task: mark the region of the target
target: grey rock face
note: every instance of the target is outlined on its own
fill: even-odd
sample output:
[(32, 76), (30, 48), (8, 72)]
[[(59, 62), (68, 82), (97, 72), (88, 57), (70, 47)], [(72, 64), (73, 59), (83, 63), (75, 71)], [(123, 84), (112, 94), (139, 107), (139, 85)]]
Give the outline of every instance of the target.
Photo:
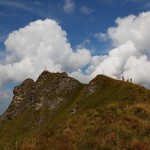
[(69, 75), (65, 72), (62, 72), (62, 76), (63, 78), (67, 78), (68, 76)]
[(13, 118), (15, 116), (26, 109), (26, 108), (29, 104), (27, 100), (28, 98), (29, 92), (30, 94), (30, 89), (31, 89), (34, 83), (35, 82), (31, 79), (26, 79), (26, 80), (22, 82), (22, 84), (14, 88), (13, 92), (14, 94), (13, 99), (8, 108), (4, 114), (5, 117), (9, 119)]
[(43, 71), (41, 75), (38, 78), (36, 82), (35, 82), (31, 79), (26, 79), (26, 80), (22, 82), (22, 84), (14, 88), (13, 92), (14, 94), (13, 100), (4, 114), (5, 118), (10, 119), (14, 117), (20, 113), (26, 110), (28, 107), (33, 106), (33, 109), (37, 111), (41, 109), (46, 105), (48, 106), (50, 111), (51, 111), (58, 108), (60, 104), (66, 101), (65, 97), (64, 95), (71, 90), (78, 87), (78, 86), (82, 84), (76, 80), (72, 78), (68, 77), (67, 73), (63, 72), (64, 73), (51, 73), (47, 71)]
[(34, 87), (32, 89), (31, 96), (31, 100), (33, 104), (39, 102), (44, 104), (45, 103), (53, 99), (52, 97), (54, 97), (61, 92), (67, 92), (65, 91), (70, 90), (76, 88), (80, 83), (76, 80), (67, 76), (63, 77), (63, 74), (65, 73), (55, 73), (57, 74), (47, 73), (45, 70), (39, 77), (35, 83)]
[(87, 96), (93, 94), (95, 92), (96, 88), (96, 86), (94, 82), (90, 82), (92, 83), (89, 83), (86, 90), (83, 94), (83, 96)]

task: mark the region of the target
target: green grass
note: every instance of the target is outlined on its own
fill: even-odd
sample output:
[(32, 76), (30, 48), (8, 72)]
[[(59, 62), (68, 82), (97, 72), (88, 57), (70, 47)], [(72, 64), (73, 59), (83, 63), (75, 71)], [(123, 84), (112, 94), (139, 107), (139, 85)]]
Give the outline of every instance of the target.
[[(69, 90), (64, 90), (57, 93), (53, 92), (48, 97), (48, 102), (57, 97), (62, 97), (67, 100), (60, 104), (59, 107), (53, 111), (50, 111), (48, 103), (45, 103), (42, 109), (35, 111), (32, 106), (11, 120), (4, 121), (0, 126), (0, 149), (7, 149), (11, 147), (10, 149), (29, 149), (50, 150), (48, 149), (57, 150), (92, 150), (146, 150), (150, 149), (150, 99), (150, 91), (141, 86), (130, 83), (120, 81), (101, 75), (95, 78), (87, 85), (80, 84), (77, 88)], [(49, 86), (55, 84), (56, 89), (60, 81), (60, 74), (47, 74), (46, 79), (36, 92), (35, 98), (38, 98), (42, 94), (41, 90), (45, 88), (53, 91), (54, 88)], [(73, 114), (69, 113), (76, 105), (78, 106), (77, 112)], [(86, 92), (89, 90), (89, 86), (94, 86), (94, 92)], [(44, 93), (46, 97), (48, 93)]]

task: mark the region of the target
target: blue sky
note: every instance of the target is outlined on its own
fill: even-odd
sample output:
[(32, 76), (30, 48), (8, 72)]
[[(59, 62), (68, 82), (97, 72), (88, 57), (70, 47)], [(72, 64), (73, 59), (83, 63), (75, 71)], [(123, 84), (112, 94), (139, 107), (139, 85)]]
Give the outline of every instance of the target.
[[(43, 69), (31, 73), (25, 74), (20, 66), (25, 58), (27, 59), (30, 52), (26, 52), (26, 47), (19, 45), (22, 41), (22, 39), (27, 40), (27, 38), (21, 30), (20, 32), (20, 28), (24, 29), (26, 33), (34, 37), (30, 32), (27, 26), (32, 22), (31, 27), (32, 30), (43, 26), (45, 19), (49, 19), (48, 23), (49, 31), (52, 30), (53, 33), (56, 28), (56, 32), (51, 34), (55, 36), (55, 33), (60, 34), (60, 38), (50, 45), (54, 47), (62, 41), (67, 39), (68, 42), (64, 43), (62, 47), (67, 45), (67, 51), (69, 51), (69, 62), (65, 62), (64, 60), (58, 61), (50, 55), (54, 53), (49, 54), (49, 55), (50, 61), (44, 63), (38, 68), (42, 68), (45, 65), (51, 66), (48, 64), (52, 59), (54, 66), (49, 68), (50, 71), (67, 71), (72, 76), (82, 81), (83, 78), (87, 78), (87, 82), (97, 74), (101, 72), (98, 66), (107, 68), (108, 62), (111, 64), (113, 54), (122, 51), (127, 51), (127, 47), (130, 47), (130, 51), (127, 56), (133, 55), (132, 59), (123, 58), (121, 54), (116, 55), (116, 59), (118, 56), (123, 59), (124, 64), (123, 66), (121, 61), (120, 71), (117, 72), (113, 70), (107, 72), (106, 68), (106, 74), (116, 78), (119, 78), (122, 74), (126, 74), (127, 77), (134, 76), (133, 73), (137, 66), (133, 63), (133, 67), (131, 69), (128, 65), (129, 61), (141, 64), (140, 65), (144, 63), (145, 67), (149, 65), (149, 54), (148, 47), (141, 47), (146, 40), (141, 39), (141, 45), (136, 44), (138, 40), (134, 36), (131, 40), (126, 31), (122, 33), (127, 39), (120, 39), (120, 29), (124, 29), (122, 23), (127, 24), (128, 28), (124, 28), (127, 32), (130, 26), (135, 30), (137, 35), (150, 36), (145, 35), (149, 30), (147, 26), (150, 24), (145, 24), (146, 31), (140, 28), (141, 32), (137, 33), (138, 29), (136, 24), (139, 20), (139, 25), (147, 17), (149, 17), (149, 14), (139, 16), (144, 12), (149, 12), (150, 8), (150, 0), (74, 0), (0, 0), (0, 78), (1, 82), (0, 87), (0, 113), (2, 113), (7, 107), (11, 100), (13, 87), (18, 84), (27, 77), (36, 78)], [(149, 81), (142, 80), (145, 74), (149, 74), (149, 69), (146, 73), (138, 72), (139, 77), (135, 77), (135, 82), (150, 87)], [(37, 67), (40, 64), (30, 61), (32, 65), (32, 69)], [(58, 55), (60, 50), (54, 48), (55, 56), (61, 59)], [(26, 44), (32, 45), (33, 42), (37, 46), (36, 39)], [(40, 33), (39, 37), (44, 36), (44, 28)], [(38, 27), (36, 25), (36, 20), (41, 20)], [(117, 18), (121, 18), (117, 25), (115, 22)], [(28, 69), (27, 63), (25, 62), (24, 68)], [(79, 64), (74, 65), (74, 62), (79, 60)], [(116, 27), (113, 31), (109, 28), (111, 27)], [(46, 36), (50, 39), (46, 41), (51, 40), (52, 36)], [(26, 54), (19, 53), (24, 50)], [(64, 30), (67, 35), (62, 35)], [(144, 54), (139, 50), (144, 49)], [(12, 60), (7, 60), (10, 55)], [(132, 22), (128, 25), (128, 19)], [(132, 13), (135, 16), (129, 17)], [(36, 50), (31, 51), (37, 54)], [(63, 30), (58, 30), (60, 26)], [(20, 69), (20, 73), (15, 73)], [(9, 69), (9, 66), (11, 71), (5, 71)], [(16, 30), (16, 34), (12, 32)], [(116, 51), (112, 49), (116, 47)], [(127, 43), (127, 46), (122, 46)], [(46, 50), (46, 45), (43, 50)], [(73, 64), (72, 66), (67, 63)], [(54, 20), (54, 26), (52, 20)], [(11, 36), (7, 36), (11, 33)], [(136, 55), (140, 53), (140, 56)], [(11, 76), (16, 76), (17, 78), (13, 77)], [(12, 44), (14, 40), (14, 44)]]
[[(107, 28), (115, 24), (114, 20), (118, 17), (122, 17), (126, 16), (130, 14), (137, 14), (144, 11), (149, 10), (148, 6), (150, 5), (148, 1), (149, 0), (96, 0), (92, 1), (88, 0), (74, 0), (74, 9), (69, 12), (65, 12), (63, 8), (64, 2), (63, 0), (43, 0), (39, 1), (35, 0), (0, 0), (0, 39), (1, 49), (5, 49), (2, 46), (4, 41), (7, 37), (9, 33), (20, 28), (25, 26), (29, 23), (38, 19), (44, 19), (49, 18), (58, 21), (61, 26), (67, 33), (67, 36), (73, 48), (74, 47), (79, 44), (88, 38), (92, 40), (91, 44), (85, 45), (95, 50), (98, 50), (100, 46), (105, 49), (107, 49), (107, 46), (101, 42), (101, 43), (95, 39), (93, 35), (99, 32), (106, 32)], [(82, 6), (87, 8), (87, 13), (81, 11)], [(100, 53), (102, 52), (97, 52)]]

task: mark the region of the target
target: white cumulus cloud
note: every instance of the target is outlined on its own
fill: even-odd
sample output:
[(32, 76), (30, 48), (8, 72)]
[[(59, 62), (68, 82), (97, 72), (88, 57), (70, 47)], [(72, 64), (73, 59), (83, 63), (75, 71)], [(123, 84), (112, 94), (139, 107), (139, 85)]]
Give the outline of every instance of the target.
[(143, 84), (149, 87), (150, 87), (150, 75), (149, 77), (150, 71), (149, 67), (150, 61), (150, 44), (149, 40), (150, 36), (150, 12), (143, 12), (137, 16), (133, 15), (130, 15), (126, 17), (122, 18), (117, 18), (116, 21), (116, 25), (117, 26), (108, 28), (106, 35), (108, 36), (108, 37), (112, 42), (114, 46), (114, 48), (109, 51), (108, 55), (105, 56), (104, 60), (97, 65), (95, 66), (94, 71), (90, 72), (93, 77), (100, 73), (102, 73), (102, 70), (105, 70), (106, 75), (113, 76), (111, 77), (120, 78), (123, 74), (127, 78), (133, 78), (133, 80), (137, 83)]
[(8, 54), (6, 55), (4, 63), (0, 65), (0, 82), (1, 86), (4, 82), (11, 81), (16, 81), (18, 82), (23, 80), (28, 77), (32, 77), (32, 78), (36, 79), (38, 75), (42, 72), (45, 66), (47, 66), (48, 70), (54, 72), (67, 71), (68, 73), (80, 69), (89, 63), (91, 59), (90, 51), (84, 48), (82, 49), (78, 49), (74, 52), (71, 47), (67, 39), (67, 35), (57, 23), (57, 22), (53, 20), (48, 19), (43, 21), (39, 20), (31, 23), (23, 28), (20, 29), (9, 34), (8, 38), (5, 42), (6, 49)]
[[(108, 28), (106, 35), (113, 42), (114, 48), (109, 51), (108, 55), (100, 56), (91, 56), (90, 50), (85, 49), (84, 45), (76, 50), (74, 52), (70, 44), (67, 39), (67, 35), (65, 31), (60, 27), (56, 21), (48, 19), (43, 21), (39, 20), (32, 22), (28, 25), (20, 29), (9, 34), (8, 38), (5, 42), (7, 53), (5, 60), (0, 66), (0, 85), (2, 86), (3, 83), (9, 81), (21, 81), (28, 77), (36, 78), (46, 65), (50, 72), (51, 71), (55, 72), (60, 71), (67, 71), (70, 75), (74, 76), (82, 81), (84, 75), (86, 77), (84, 81), (88, 81), (93, 78), (98, 74), (105, 72), (105, 74), (116, 78), (120, 78), (123, 74), (127, 78), (133, 78), (134, 81), (138, 83), (146, 83), (150, 84), (148, 77), (149, 77), (149, 69), (145, 67), (147, 67), (150, 61), (150, 44), (149, 40), (150, 36), (150, 32), (149, 28), (150, 24), (150, 12), (144, 12), (137, 16), (133, 15), (130, 15), (126, 17), (116, 19), (116, 26)], [(87, 69), (82, 72), (82, 68), (88, 65)], [(103, 32), (102, 38), (104, 34)]]
[(116, 46), (124, 44), (125, 42), (130, 40), (131, 41), (136, 45), (137, 49), (139, 49), (142, 53), (142, 51), (146, 52), (146, 50), (149, 54), (150, 41), (149, 43), (150, 32), (149, 28), (150, 24), (150, 12), (143, 12), (145, 13), (141, 13), (139, 16), (131, 15), (127, 17), (123, 18), (118, 18), (116, 21), (117, 27), (112, 27), (108, 29), (108, 34), (109, 36), (113, 41)]

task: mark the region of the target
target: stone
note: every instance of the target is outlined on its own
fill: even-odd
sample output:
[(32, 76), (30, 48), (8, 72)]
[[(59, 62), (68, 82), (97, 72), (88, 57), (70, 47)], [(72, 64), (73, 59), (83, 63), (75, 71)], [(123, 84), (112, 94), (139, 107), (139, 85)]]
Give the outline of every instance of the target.
[(67, 78), (68, 76), (69, 75), (65, 72), (62, 72), (62, 76), (63, 78)]
[[(25, 111), (31, 106), (33, 107), (33, 111), (34, 110), (44, 109), (45, 106), (48, 106), (49, 110), (54, 111), (52, 110), (58, 109), (62, 104), (60, 103), (64, 103), (66, 102), (66, 98), (64, 97), (63, 96), (66, 96), (69, 91), (78, 87), (79, 85), (80, 87), (80, 82), (68, 76), (66, 72), (60, 73), (51, 73), (47, 71), (43, 71), (36, 81), (36, 82), (29, 78), (23, 81), (20, 85), (15, 87), (13, 91), (14, 94), (13, 99), (8, 108), (5, 112), (4, 115), (7, 119), (13, 118), (18, 115)], [(63, 95), (61, 97), (60, 93), (62, 94), (63, 92)]]
[(41, 103), (36, 103), (35, 106), (35, 110), (38, 110), (42, 108), (43, 106), (43, 104)]

